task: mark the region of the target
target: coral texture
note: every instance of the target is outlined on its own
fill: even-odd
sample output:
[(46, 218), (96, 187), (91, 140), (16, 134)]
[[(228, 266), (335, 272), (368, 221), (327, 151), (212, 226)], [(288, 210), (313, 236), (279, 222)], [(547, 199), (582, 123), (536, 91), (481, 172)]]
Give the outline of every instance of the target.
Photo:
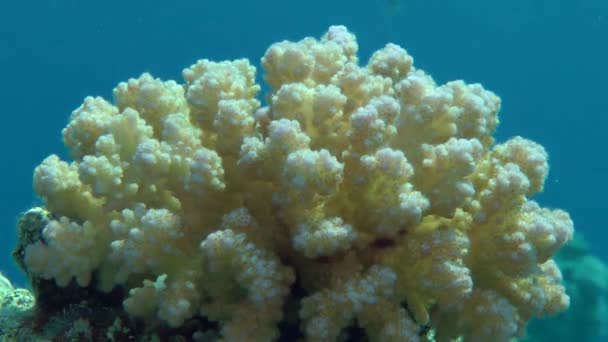
[(593, 255), (588, 243), (578, 230), (573, 239), (567, 244), (555, 255), (554, 259), (562, 271), (566, 290), (571, 298), (571, 305), (567, 312), (542, 320), (534, 320), (528, 325), (527, 336), (519, 341), (523, 342), (562, 341), (608, 341), (608, 264), (597, 256)]
[(113, 103), (91, 96), (73, 113), (62, 135), (73, 162), (49, 155), (34, 172), (34, 188), (54, 217), (43, 229), (41, 239), (24, 248), (27, 271), (66, 287), (71, 281), (108, 291), (119, 286), (128, 290), (123, 307), (133, 317), (178, 327), (197, 314), (220, 324), (222, 337), (229, 341), (269, 341), (279, 338), (278, 323), (285, 319), (288, 303), (295, 303), (302, 332), (308, 341), (335, 341), (347, 327), (358, 326), (374, 341), (417, 341), (424, 338), (420, 327), (432, 327), (439, 342), (459, 337), (472, 341), (504, 341), (521, 334), (530, 318), (564, 311), (569, 305), (557, 266), (550, 258), (573, 235), (573, 223), (565, 211), (544, 209), (528, 198), (541, 190), (548, 172), (547, 154), (542, 146), (519, 136), (497, 145), (492, 136), (498, 124), (499, 97), (479, 85), (456, 81), (438, 85), (427, 73), (413, 66), (413, 58), (402, 48), (391, 43), (373, 54), (366, 66), (358, 64), (356, 38), (343, 26), (332, 26), (320, 40), (310, 38), (273, 44), (261, 60), (270, 89), (263, 107), (259, 100), (254, 68), (247, 59), (219, 62), (201, 60), (183, 71), (184, 84), (157, 79), (147, 73), (115, 87)]

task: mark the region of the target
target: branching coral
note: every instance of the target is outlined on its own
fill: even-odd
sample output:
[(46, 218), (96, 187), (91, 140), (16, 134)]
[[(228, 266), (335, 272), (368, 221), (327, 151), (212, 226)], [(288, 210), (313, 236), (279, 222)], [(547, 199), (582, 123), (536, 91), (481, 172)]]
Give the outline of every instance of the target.
[(505, 341), (522, 333), (528, 319), (565, 310), (569, 300), (560, 284), (561, 274), (550, 258), (572, 236), (573, 225), (567, 213), (543, 208), (527, 198), (542, 190), (548, 168), (546, 151), (539, 145), (519, 137), (497, 145), (491, 137), (498, 123), (499, 97), (478, 85), (457, 81), (438, 86), (429, 75), (413, 66), (413, 57), (393, 43), (374, 53), (367, 65), (358, 65), (356, 37), (341, 26), (332, 26), (323, 38), (273, 44), (261, 60), (270, 89), (265, 107), (255, 98), (261, 87), (255, 83), (255, 69), (246, 59), (216, 63), (202, 59), (183, 72), (185, 84), (159, 80), (147, 74), (116, 86), (114, 105), (101, 98), (87, 97), (62, 133), (73, 163), (50, 155), (34, 172), (34, 187), (54, 217), (45, 227), (40, 240), (24, 248), (27, 271), (65, 286), (74, 278), (81, 287), (94, 285), (105, 291), (121, 286), (128, 291), (123, 307), (132, 317), (161, 321), (175, 328), (197, 314), (220, 324), (223, 337), (231, 341), (269, 341), (279, 338), (278, 324), (284, 318), (286, 302), (297, 303), (302, 331), (309, 341), (331, 341), (356, 323), (374, 341), (419, 341), (421, 326), (432, 326), (440, 342), (460, 336), (472, 341)]

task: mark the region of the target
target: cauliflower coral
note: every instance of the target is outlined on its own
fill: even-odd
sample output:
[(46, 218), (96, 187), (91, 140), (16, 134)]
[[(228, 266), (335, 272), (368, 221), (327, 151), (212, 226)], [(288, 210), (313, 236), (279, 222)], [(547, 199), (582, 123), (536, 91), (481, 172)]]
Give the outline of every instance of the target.
[(550, 257), (573, 236), (573, 224), (566, 211), (545, 209), (528, 198), (541, 191), (548, 171), (547, 154), (542, 146), (519, 136), (497, 145), (492, 136), (498, 123), (500, 98), (480, 85), (454, 81), (438, 86), (428, 74), (414, 67), (412, 57), (402, 48), (392, 43), (375, 52), (365, 66), (358, 64), (356, 37), (343, 26), (332, 26), (320, 40), (310, 38), (273, 44), (261, 60), (270, 89), (263, 107), (259, 100), (254, 68), (247, 59), (219, 62), (201, 60), (183, 71), (184, 84), (161, 80), (146, 73), (114, 88), (114, 102), (90, 96), (72, 114), (62, 136), (73, 162), (49, 155), (34, 171), (34, 188), (52, 216), (38, 240), (24, 248), (27, 271), (65, 287), (71, 282), (108, 291), (119, 286), (128, 291), (122, 306), (131, 317), (177, 327), (196, 315), (218, 323), (225, 341), (269, 341), (279, 339), (278, 325), (294, 310), (306, 341), (335, 341), (348, 327), (359, 326), (372, 341), (418, 341), (426, 339), (425, 330), (432, 327), (439, 342), (461, 337), (468, 341), (506, 341), (521, 334), (531, 317), (557, 313), (569, 307), (559, 270)]

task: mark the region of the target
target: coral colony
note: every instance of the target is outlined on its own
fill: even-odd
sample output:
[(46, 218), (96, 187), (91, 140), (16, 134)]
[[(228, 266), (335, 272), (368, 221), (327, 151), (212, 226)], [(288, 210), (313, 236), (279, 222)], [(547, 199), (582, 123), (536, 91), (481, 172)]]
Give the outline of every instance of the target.
[[(35, 169), (34, 188), (46, 207), (33, 209), (47, 219), (17, 253), (31, 278), (53, 283), (59, 289), (69, 286), (106, 294), (121, 288), (123, 295), (117, 305), (129, 320), (177, 329), (194, 320), (204, 320), (218, 339), (229, 341), (271, 341), (286, 337), (285, 325), (297, 330), (293, 338), (308, 341), (336, 341), (356, 331), (372, 341), (447, 341), (461, 336), (466, 341), (507, 341), (522, 334), (530, 318), (561, 312), (570, 305), (552, 256), (573, 235), (573, 224), (566, 211), (545, 209), (527, 197), (542, 191), (548, 171), (547, 154), (542, 146), (520, 137), (496, 144), (492, 136), (497, 126), (500, 98), (480, 85), (454, 81), (438, 86), (427, 73), (414, 67), (412, 57), (402, 48), (391, 43), (374, 53), (366, 65), (359, 65), (355, 36), (342, 26), (332, 26), (320, 40), (309, 38), (272, 44), (262, 59), (264, 78), (270, 87), (264, 107), (259, 100), (254, 67), (245, 59), (220, 62), (201, 60), (183, 71), (184, 83), (160, 80), (146, 73), (114, 88), (114, 102), (90, 96), (73, 112), (62, 137), (73, 161), (67, 162), (52, 154)], [(191, 335), (203, 340), (211, 332), (198, 331)]]

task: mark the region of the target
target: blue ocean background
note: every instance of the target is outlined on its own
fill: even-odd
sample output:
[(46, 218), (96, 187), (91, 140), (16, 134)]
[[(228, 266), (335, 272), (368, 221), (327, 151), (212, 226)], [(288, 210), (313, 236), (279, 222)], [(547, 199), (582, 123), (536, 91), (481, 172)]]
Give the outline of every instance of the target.
[[(416, 66), (426, 70), (440, 83), (456, 79), (480, 83), (502, 97), (501, 122), (496, 135), (499, 142), (517, 134), (538, 141), (549, 151), (551, 170), (543, 193), (535, 198), (543, 205), (562, 208), (570, 212), (576, 227), (591, 243), (592, 252), (608, 261), (608, 180), (608, 2), (604, 0), (541, 0), (481, 1), (410, 0), (204, 1), (113, 1), (48, 0), (26, 1), (4, 0), (0, 3), (0, 77), (1, 149), (0, 270), (19, 285), (26, 282), (10, 256), (16, 239), (15, 224), (20, 213), (39, 203), (31, 189), (33, 168), (49, 154), (56, 153), (67, 159), (60, 134), (70, 114), (88, 94), (111, 98), (111, 89), (120, 81), (148, 72), (164, 79), (181, 79), (181, 70), (201, 58), (217, 60), (247, 57), (256, 64), (271, 43), (286, 39), (298, 40), (306, 36), (320, 36), (331, 24), (344, 24), (358, 36), (360, 59), (365, 62), (372, 52), (390, 42), (398, 43), (414, 56)], [(259, 81), (263, 73), (258, 69)]]

